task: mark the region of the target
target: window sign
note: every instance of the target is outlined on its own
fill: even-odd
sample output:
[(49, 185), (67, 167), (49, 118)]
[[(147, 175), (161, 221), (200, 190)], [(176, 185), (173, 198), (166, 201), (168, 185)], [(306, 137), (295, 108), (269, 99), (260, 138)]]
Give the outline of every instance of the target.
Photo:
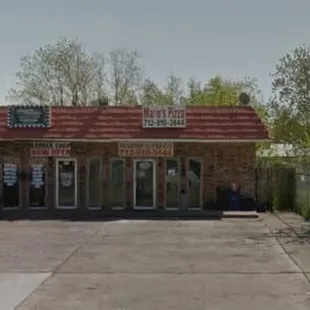
[(31, 185), (36, 189), (38, 189), (45, 185), (44, 178), (44, 169), (43, 164), (33, 164), (31, 167)]
[(146, 106), (142, 108), (142, 124), (143, 128), (186, 128), (186, 108), (182, 106)]
[(36, 127), (45, 128), (50, 127), (50, 106), (23, 106), (13, 105), (8, 107), (8, 127), (13, 128), (38, 128)]
[(66, 142), (35, 142), (30, 150), (30, 156), (33, 157), (63, 157), (70, 156), (71, 154), (71, 148), (70, 143)]
[(46, 190), (45, 185), (45, 172), (44, 165), (42, 164), (32, 164), (30, 168), (30, 174), (29, 195), (29, 203), (30, 207), (45, 207), (45, 194)]
[(19, 172), (18, 165), (14, 164), (7, 163), (3, 165), (3, 198), (2, 196), (3, 202), (3, 207), (6, 208), (15, 208), (19, 206), (19, 177), (18, 179)]

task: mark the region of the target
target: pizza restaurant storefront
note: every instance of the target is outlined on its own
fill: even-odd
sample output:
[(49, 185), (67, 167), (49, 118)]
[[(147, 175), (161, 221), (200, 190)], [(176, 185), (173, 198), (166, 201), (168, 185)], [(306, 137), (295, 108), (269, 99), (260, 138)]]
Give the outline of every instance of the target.
[[(240, 120), (247, 116), (261, 132), (255, 139), (217, 139), (212, 141), (210, 126), (196, 124), (203, 110), (207, 117), (214, 117), (217, 122), (222, 114), (226, 120), (228, 111), (217, 109), (194, 108), (190, 110), (182, 107), (153, 108), (129, 107), (100, 107), (84, 108), (83, 117), (86, 121), (83, 127), (79, 132), (81, 108), (68, 108), (16, 107), (0, 107), (0, 126), (4, 127), (0, 142), (1, 168), (1, 208), (3, 214), (54, 213), (63, 210), (76, 210), (86, 212), (103, 212), (109, 210), (151, 210), (155, 209), (174, 210), (198, 210), (213, 207), (216, 199), (216, 188), (235, 182), (242, 185), (242, 191), (250, 196), (254, 194), (255, 142), (268, 139), (268, 135), (263, 124), (257, 125), (258, 115), (249, 107), (241, 107), (229, 110), (232, 124), (238, 125), (235, 116), (240, 114), (240, 110), (246, 112)], [(201, 132), (208, 136), (201, 138)], [(5, 119), (8, 125), (2, 125)], [(77, 133), (72, 138), (72, 131)]]

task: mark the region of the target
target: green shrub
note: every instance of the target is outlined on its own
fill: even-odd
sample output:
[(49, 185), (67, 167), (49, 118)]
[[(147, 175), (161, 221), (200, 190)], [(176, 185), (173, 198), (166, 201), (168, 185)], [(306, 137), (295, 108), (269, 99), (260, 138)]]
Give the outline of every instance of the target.
[(304, 217), (304, 219), (309, 220), (310, 218), (310, 207), (307, 195), (306, 193), (299, 193), (294, 210), (297, 213)]
[(305, 220), (310, 220), (310, 207), (309, 206), (305, 209), (304, 210), (302, 214), (302, 216), (303, 216)]

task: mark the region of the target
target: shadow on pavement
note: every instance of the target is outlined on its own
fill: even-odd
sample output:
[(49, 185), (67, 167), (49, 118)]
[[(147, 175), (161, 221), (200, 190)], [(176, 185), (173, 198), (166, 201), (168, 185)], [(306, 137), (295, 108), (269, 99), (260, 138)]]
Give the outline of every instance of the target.
[(237, 219), (255, 219), (259, 217), (258, 213), (251, 211), (239, 211), (231, 212), (215, 210), (191, 211), (169, 211), (165, 210), (145, 211), (108, 211), (83, 211), (85, 212), (74, 210), (54, 210), (53, 212), (49, 211), (40, 212), (40, 210), (20, 214), (8, 213), (2, 215), (2, 220), (12, 221), (25, 220), (41, 220), (52, 220), (75, 221), (96, 221), (103, 222), (107, 221), (134, 220), (148, 220), (161, 221), (198, 220), (213, 220), (221, 220), (226, 218)]

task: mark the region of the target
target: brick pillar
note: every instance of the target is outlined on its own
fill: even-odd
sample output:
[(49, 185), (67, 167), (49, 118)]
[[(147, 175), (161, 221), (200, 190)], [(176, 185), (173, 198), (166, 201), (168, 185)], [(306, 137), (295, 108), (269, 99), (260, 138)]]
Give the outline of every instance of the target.
[(86, 168), (87, 170), (86, 163), (86, 159), (85, 155), (80, 155), (78, 156), (77, 157), (77, 181), (76, 179), (77, 185), (77, 205), (78, 207), (83, 209), (85, 208), (86, 198), (87, 185), (86, 176)]
[(159, 208), (163, 208), (164, 206), (164, 198), (165, 192), (164, 194), (165, 186), (165, 170), (164, 172), (165, 167), (164, 163), (165, 159), (163, 158), (158, 158), (157, 162), (156, 160), (157, 165), (156, 174), (156, 178), (157, 182), (156, 187), (156, 200), (157, 204), (156, 207)]
[(108, 158), (103, 158), (102, 161), (103, 168), (102, 175), (102, 209), (107, 210), (110, 208), (109, 203), (109, 192), (108, 194), (109, 186), (109, 162)]
[(3, 170), (4, 158), (5, 157), (1, 156), (0, 165), (0, 189), (1, 205), (1, 212), (2, 214), (3, 204)]
[(183, 189), (187, 190), (187, 158), (182, 156), (183, 157), (180, 157), (180, 187), (180, 191), (181, 193)]
[(28, 149), (26, 148), (22, 148), (21, 150), (20, 165), (19, 170), (20, 168), (20, 176), (21, 174), (20, 182), (19, 186), (21, 187), (20, 190), (20, 206), (22, 210), (26, 210), (28, 207), (28, 202), (29, 202), (28, 198), (29, 190), (28, 186), (29, 182), (29, 156)]
[(56, 162), (54, 158), (49, 156), (46, 170), (47, 172), (46, 178), (47, 180), (47, 188), (48, 186), (47, 193), (47, 205), (50, 210), (54, 210), (56, 207)]
[(217, 152), (215, 147), (212, 152), (211, 150), (204, 158), (203, 165), (203, 203), (207, 208), (209, 203), (211, 208), (214, 202), (215, 204), (216, 198), (216, 189), (217, 185), (216, 170), (217, 172), (216, 165), (216, 160)]
[(133, 168), (134, 170), (133, 160), (130, 158), (126, 158), (125, 161), (125, 171), (126, 189), (126, 208), (131, 209), (133, 208), (133, 183), (134, 181), (133, 177), (134, 173)]

